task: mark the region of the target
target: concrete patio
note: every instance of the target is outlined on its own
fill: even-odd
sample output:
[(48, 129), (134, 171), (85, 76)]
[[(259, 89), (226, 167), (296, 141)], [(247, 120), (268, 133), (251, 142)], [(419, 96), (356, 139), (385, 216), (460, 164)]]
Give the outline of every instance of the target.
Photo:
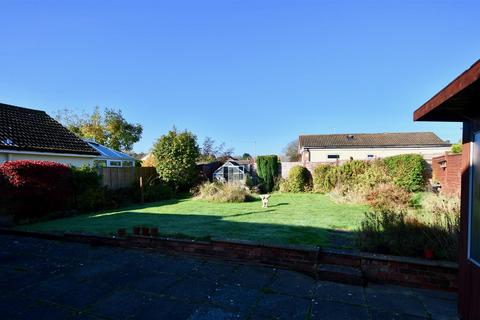
[(370, 285), (365, 288), (328, 282), (320, 282), (302, 274), (278, 269), (167, 255), (139, 250), (128, 250), (106, 247), (93, 247), (85, 244), (62, 242), (12, 236), (0, 235), (0, 309), (2, 319), (236, 319), (457, 319), (456, 306), (456, 294), (443, 292), (382, 285)]

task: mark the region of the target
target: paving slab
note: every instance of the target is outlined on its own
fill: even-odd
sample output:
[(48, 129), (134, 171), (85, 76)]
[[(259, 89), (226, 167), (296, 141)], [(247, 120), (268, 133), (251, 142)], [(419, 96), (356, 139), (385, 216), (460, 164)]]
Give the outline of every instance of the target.
[(212, 303), (226, 309), (235, 311), (235, 314), (239, 314), (243, 316), (248, 315), (251, 310), (262, 294), (263, 293), (259, 290), (247, 288), (240, 288), (236, 286), (227, 285), (217, 289), (213, 295), (211, 299)]
[(309, 316), (309, 312), (311, 301), (307, 299), (292, 296), (277, 294), (264, 294), (259, 301), (252, 313), (252, 319), (259, 319), (305, 319)]
[(319, 301), (315, 301), (312, 306), (311, 320), (321, 319), (342, 320), (346, 319), (353, 320), (364, 320), (369, 319), (368, 309), (366, 306), (346, 304), (345, 303), (330, 301)]
[(311, 298), (314, 291), (316, 282), (312, 277), (296, 272), (285, 270), (277, 270), (272, 282), (268, 287), (270, 289), (276, 292), (284, 294), (302, 297), (307, 298)]
[(198, 320), (237, 319), (395, 319), (457, 319), (456, 309), (457, 297), (455, 293), (382, 285), (356, 286), (316, 280), (306, 275), (291, 271), (274, 268), (162, 254), (157, 252), (107, 247), (95, 247), (85, 244), (0, 235), (0, 307), (2, 319), (67, 319), (78, 320), (111, 319), (185, 319)]
[(404, 314), (427, 318), (429, 315), (426, 308), (420, 300), (415, 296), (409, 293), (407, 294), (400, 292), (392, 292), (384, 290), (381, 288), (366, 288), (366, 296), (367, 304), (373, 309), (401, 314)]
[(315, 288), (314, 292), (313, 297), (316, 301), (319, 300), (332, 301), (346, 303), (348, 304), (365, 305), (366, 303), (364, 288), (361, 286), (350, 285), (331, 282), (325, 281), (318, 281)]

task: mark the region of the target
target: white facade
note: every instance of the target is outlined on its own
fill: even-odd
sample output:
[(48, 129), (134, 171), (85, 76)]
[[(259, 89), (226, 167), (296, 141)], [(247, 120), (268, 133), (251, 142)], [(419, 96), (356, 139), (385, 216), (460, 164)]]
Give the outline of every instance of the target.
[(352, 158), (355, 160), (371, 160), (377, 158), (382, 158), (404, 154), (421, 154), (427, 162), (431, 162), (432, 158), (443, 154), (452, 148), (449, 146), (442, 146), (440, 147), (390, 147), (368, 148), (330, 148), (326, 149), (314, 148), (301, 148), (302, 162), (318, 162), (323, 163), (328, 162), (347, 161)]
[(0, 163), (8, 161), (23, 160), (46, 161), (51, 161), (64, 164), (71, 166), (80, 167), (84, 165), (93, 165), (93, 160), (97, 157), (94, 155), (64, 154), (35, 152), (23, 151), (4, 150), (0, 150)]

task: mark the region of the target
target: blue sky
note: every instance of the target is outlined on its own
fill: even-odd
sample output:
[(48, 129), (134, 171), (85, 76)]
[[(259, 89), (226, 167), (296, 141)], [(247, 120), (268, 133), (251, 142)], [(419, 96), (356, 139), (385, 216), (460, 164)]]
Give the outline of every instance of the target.
[(192, 130), (201, 140), (207, 135), (234, 148), (236, 153), (280, 153), (285, 144), (302, 134), (416, 131), (435, 131), (441, 138), (455, 141), (460, 138), (461, 124), (414, 123), (411, 116), (414, 110), (480, 57), (480, 1), (408, 1), (301, 1), (222, 0), (214, 1), (0, 1), (0, 102), (41, 109), (51, 114), (62, 108), (90, 111), (96, 106), (121, 108), (128, 120), (144, 125), (143, 139), (135, 145), (135, 151), (148, 151), (155, 139), (175, 125), (179, 128)]

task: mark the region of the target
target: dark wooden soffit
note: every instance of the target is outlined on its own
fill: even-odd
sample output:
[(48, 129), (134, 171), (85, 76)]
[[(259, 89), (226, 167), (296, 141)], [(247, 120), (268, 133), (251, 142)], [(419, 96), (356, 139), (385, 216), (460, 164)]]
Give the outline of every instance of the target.
[(480, 59), (467, 70), (460, 75), (444, 88), (414, 112), (414, 121), (445, 121), (460, 122), (472, 120), (478, 120), (480, 116)]

